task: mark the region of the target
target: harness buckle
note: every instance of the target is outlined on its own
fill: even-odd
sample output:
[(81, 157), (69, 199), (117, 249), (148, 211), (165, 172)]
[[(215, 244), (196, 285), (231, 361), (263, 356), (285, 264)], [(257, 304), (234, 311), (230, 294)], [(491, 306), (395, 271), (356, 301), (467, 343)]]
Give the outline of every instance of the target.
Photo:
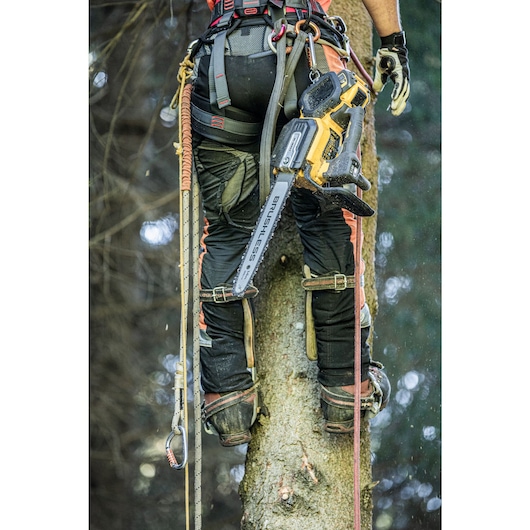
[(225, 286), (218, 286), (212, 289), (212, 301), (216, 303), (223, 303), (227, 302), (226, 290)]
[(339, 291), (345, 290), (347, 287), (347, 279), (346, 275), (341, 273), (338, 273), (334, 275), (334, 290)]
[(215, 27), (219, 29), (225, 29), (229, 27), (232, 23), (232, 21), (234, 17), (234, 12), (233, 10), (231, 11), (225, 12), (218, 21)]

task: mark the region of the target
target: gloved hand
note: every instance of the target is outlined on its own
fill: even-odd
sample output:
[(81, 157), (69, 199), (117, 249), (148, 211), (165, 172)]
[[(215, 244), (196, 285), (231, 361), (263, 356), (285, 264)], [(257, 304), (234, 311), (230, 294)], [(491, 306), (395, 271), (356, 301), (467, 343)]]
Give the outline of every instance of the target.
[(403, 112), (410, 94), (410, 73), (408, 59), (408, 52), (406, 46), (405, 33), (403, 31), (381, 38), (381, 48), (377, 51), (375, 75), (373, 86), (374, 92), (380, 92), (384, 87), (389, 77), (395, 85), (391, 96), (392, 101), (389, 107), (394, 116), (398, 116)]

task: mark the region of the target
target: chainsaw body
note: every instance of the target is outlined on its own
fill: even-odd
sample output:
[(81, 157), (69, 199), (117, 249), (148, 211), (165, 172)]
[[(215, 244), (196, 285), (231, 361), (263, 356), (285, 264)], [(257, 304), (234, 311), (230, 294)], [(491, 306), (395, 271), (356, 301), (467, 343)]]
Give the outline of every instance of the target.
[(244, 254), (233, 284), (233, 295), (243, 296), (259, 266), (271, 239), (292, 186), (309, 188), (320, 201), (323, 209), (331, 206), (344, 208), (360, 216), (370, 216), (375, 213), (372, 208), (348, 188), (348, 184), (354, 184), (364, 190), (370, 189), (370, 183), (361, 173), (361, 165), (356, 153), (361, 136), (365, 107), (369, 100), (368, 88), (356, 78), (355, 74), (346, 69), (338, 73), (332, 72), (324, 74), (313, 84), (305, 90), (300, 99), (301, 117), (288, 122), (281, 131), (271, 157), (272, 170), (276, 178), (261, 212)]
[[(370, 189), (370, 184), (361, 174), (361, 165), (357, 155), (357, 149), (362, 131), (362, 121), (364, 117), (364, 108), (369, 101), (368, 87), (357, 79), (354, 73), (346, 69), (338, 73), (330, 72), (321, 76), (318, 81), (305, 90), (300, 99), (301, 117), (290, 121), (282, 130), (276, 143), (271, 159), (274, 174), (296, 172), (295, 186), (309, 188), (316, 192), (323, 193), (331, 199), (348, 191), (336, 187), (352, 183), (364, 190)], [(375, 212), (367, 205), (361, 211), (353, 212), (361, 215), (371, 215)]]

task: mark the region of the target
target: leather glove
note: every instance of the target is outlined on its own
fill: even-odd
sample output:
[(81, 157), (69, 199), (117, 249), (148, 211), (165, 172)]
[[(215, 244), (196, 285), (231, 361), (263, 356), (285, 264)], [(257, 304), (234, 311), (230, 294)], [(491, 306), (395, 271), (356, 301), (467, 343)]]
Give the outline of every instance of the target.
[(381, 38), (381, 48), (377, 51), (375, 75), (373, 86), (374, 92), (381, 92), (389, 78), (394, 84), (394, 88), (391, 95), (392, 100), (389, 108), (394, 116), (399, 116), (404, 110), (410, 94), (410, 74), (408, 58), (408, 52), (406, 45), (405, 33), (403, 31)]

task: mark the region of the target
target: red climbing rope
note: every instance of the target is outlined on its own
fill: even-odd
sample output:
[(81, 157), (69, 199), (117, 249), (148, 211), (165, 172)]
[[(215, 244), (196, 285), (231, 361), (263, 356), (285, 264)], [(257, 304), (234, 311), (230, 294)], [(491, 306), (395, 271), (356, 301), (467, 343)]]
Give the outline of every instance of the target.
[[(361, 336), (360, 329), (361, 275), (361, 245), (362, 217), (356, 215), (355, 256), (355, 269), (354, 274), (355, 278), (354, 299), (355, 316), (354, 355), (354, 428), (353, 436), (354, 440), (354, 526), (355, 530), (361, 530), (360, 497), (360, 437), (361, 415)], [(357, 196), (362, 199), (362, 190), (357, 185)], [(360, 147), (358, 147), (357, 154), (360, 161)]]

